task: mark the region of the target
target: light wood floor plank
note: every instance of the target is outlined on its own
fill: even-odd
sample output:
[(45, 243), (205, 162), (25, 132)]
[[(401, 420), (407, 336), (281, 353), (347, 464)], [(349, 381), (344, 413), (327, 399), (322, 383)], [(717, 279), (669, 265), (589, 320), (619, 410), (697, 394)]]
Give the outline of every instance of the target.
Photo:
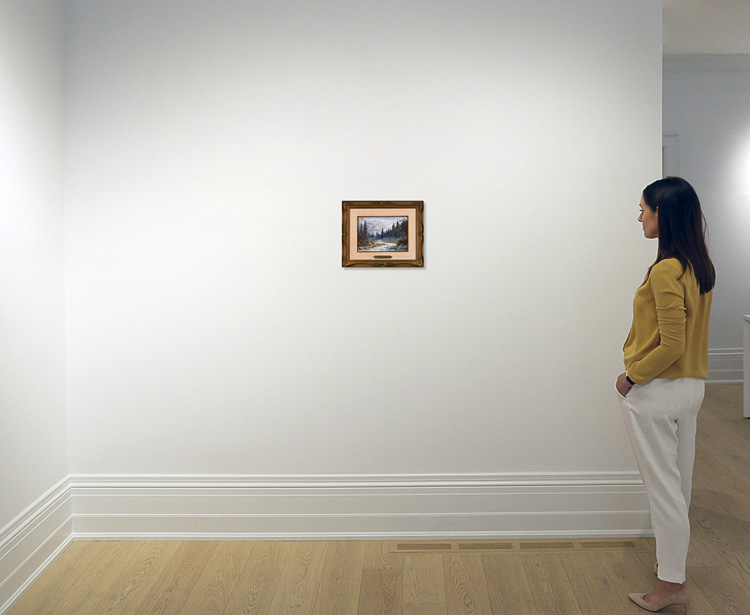
[(183, 615), (186, 601), (209, 561), (219, 546), (217, 542), (195, 541), (197, 542), (181, 542), (172, 558), (141, 603), (138, 615)]
[(313, 612), (314, 604), (320, 585), (326, 550), (328, 545), (324, 542), (298, 542), (292, 544), (290, 555), (284, 568), (269, 611), (270, 615), (307, 615)]
[(342, 541), (329, 543), (322, 574), (320, 587), (313, 612), (319, 615), (353, 615), (357, 610), (359, 603), (360, 592), (365, 554), (365, 543), (359, 542)]
[[(750, 602), (750, 594), (736, 585), (734, 577), (723, 566), (711, 567), (704, 566), (690, 570), (691, 576), (690, 581), (693, 585), (713, 608), (717, 615), (747, 615)], [(696, 613), (703, 613), (696, 608)]]
[(404, 604), (403, 615), (447, 615), (446, 604)]
[(125, 565), (108, 585), (108, 589), (88, 610), (78, 609), (78, 615), (119, 615), (138, 612), (140, 603), (176, 551), (179, 544), (175, 542), (154, 541), (138, 542), (139, 547), (135, 550)]
[(601, 562), (596, 553), (575, 553), (571, 554), (561, 554), (560, 558), (581, 612), (585, 614), (601, 612), (613, 615), (627, 615), (632, 612), (630, 603), (625, 595), (615, 591), (606, 569), (601, 566)]
[[(750, 536), (747, 532), (750, 527), (750, 522), (735, 517), (737, 507), (724, 500), (725, 505), (718, 510), (711, 510), (710, 517), (713, 529), (710, 540), (703, 543), (709, 551), (715, 551), (716, 560), (730, 568), (736, 569), (738, 576), (745, 579), (745, 585), (750, 585)], [(697, 494), (694, 498), (697, 508), (705, 508), (702, 494)], [(696, 532), (696, 546), (705, 536), (706, 528), (701, 528), (702, 532)], [(724, 499), (713, 493), (713, 498), (720, 502)]]
[(401, 615), (403, 608), (403, 571), (399, 569), (365, 569), (363, 573), (357, 615)]
[[(750, 489), (750, 479), (747, 474), (747, 467), (750, 463), (750, 445), (742, 440), (742, 444), (736, 441), (735, 446), (727, 447), (727, 437), (719, 436), (713, 439), (713, 434), (710, 440), (707, 435), (696, 445), (696, 458), (699, 458), (703, 465), (698, 465), (698, 478), (709, 477), (722, 479), (721, 484), (733, 482), (744, 485), (743, 492), (747, 493)], [(709, 465), (714, 467), (719, 466), (724, 469), (720, 475), (713, 472)], [(710, 433), (713, 428), (710, 424), (702, 429)], [(743, 451), (740, 447), (747, 449)]]
[(440, 604), (446, 605), (445, 581), (443, 563), (443, 556), (438, 554), (403, 555), (403, 580), (404, 584), (403, 593), (405, 605), (412, 607)]
[(513, 615), (528, 612), (534, 602), (521, 558), (503, 553), (502, 555), (486, 555), (482, 558), (491, 606), (493, 615)]
[(220, 542), (207, 563), (184, 604), (182, 612), (185, 615), (224, 615), (228, 605), (237, 586), (245, 565), (251, 554), (251, 550), (241, 542)]
[(270, 612), (270, 605), (276, 593), (282, 572), (288, 561), (292, 548), (292, 543), (286, 542), (260, 542), (254, 543), (249, 556), (241, 573), (238, 583), (225, 611), (225, 615), (264, 615)]
[(481, 555), (456, 555), (450, 554), (443, 557), (447, 611), (452, 615), (493, 615)]
[(750, 460), (745, 463), (716, 452), (717, 444), (711, 445), (704, 441), (699, 443), (696, 448), (696, 465), (693, 478), (694, 490), (718, 491), (729, 493), (736, 493), (750, 499), (750, 478), (742, 473), (750, 464)]
[(750, 419), (743, 417), (743, 383), (724, 385), (707, 385), (705, 401), (703, 407), (704, 413), (715, 416), (731, 424), (741, 430), (742, 435), (750, 442)]
[(125, 541), (103, 542), (97, 543), (99, 554), (94, 564), (85, 570), (53, 609), (45, 613), (51, 615), (74, 615), (87, 612), (94, 603), (101, 602), (105, 594), (110, 596), (109, 600), (114, 602), (115, 596), (111, 593), (107, 593), (114, 578), (122, 574), (134, 552), (138, 549), (141, 543)]
[(562, 562), (558, 554), (535, 553), (521, 555), (529, 586), (538, 612), (547, 614), (564, 615), (585, 615), (581, 610), (575, 595), (566, 575)]

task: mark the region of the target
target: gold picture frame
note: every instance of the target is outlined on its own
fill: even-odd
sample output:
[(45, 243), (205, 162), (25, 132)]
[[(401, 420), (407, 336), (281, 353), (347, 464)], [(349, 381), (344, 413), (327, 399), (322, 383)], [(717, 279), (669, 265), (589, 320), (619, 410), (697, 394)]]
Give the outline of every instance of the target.
[(342, 201), (342, 267), (424, 267), (423, 251), (424, 233), (424, 201)]

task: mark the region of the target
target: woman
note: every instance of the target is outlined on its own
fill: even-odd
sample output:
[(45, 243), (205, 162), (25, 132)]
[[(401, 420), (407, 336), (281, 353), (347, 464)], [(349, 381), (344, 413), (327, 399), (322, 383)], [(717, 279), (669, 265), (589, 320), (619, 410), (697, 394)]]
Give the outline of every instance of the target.
[(640, 220), (646, 239), (658, 238), (657, 257), (635, 295), (633, 324), (624, 347), (625, 372), (617, 378), (616, 387), (623, 399), (626, 427), (649, 498), (652, 524), (656, 540), (657, 562), (654, 569), (659, 581), (648, 594), (629, 594), (631, 600), (648, 611), (657, 611), (674, 604), (684, 605), (687, 613), (692, 595), (685, 583), (685, 568), (690, 535), (688, 512), (690, 502), (697, 415), (703, 399), (708, 357), (707, 351), (709, 319), (715, 274), (705, 243), (705, 222), (696, 193), (686, 180), (669, 176), (647, 186), (642, 195)]

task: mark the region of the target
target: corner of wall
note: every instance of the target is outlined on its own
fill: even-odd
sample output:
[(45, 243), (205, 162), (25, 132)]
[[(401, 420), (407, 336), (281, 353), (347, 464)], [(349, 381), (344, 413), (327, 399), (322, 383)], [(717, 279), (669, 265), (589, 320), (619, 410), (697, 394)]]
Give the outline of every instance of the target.
[(6, 526), (0, 530), (0, 614), (5, 613), (10, 607), (68, 545), (73, 538), (72, 527), (73, 512), (69, 478), (66, 477), (25, 510)]

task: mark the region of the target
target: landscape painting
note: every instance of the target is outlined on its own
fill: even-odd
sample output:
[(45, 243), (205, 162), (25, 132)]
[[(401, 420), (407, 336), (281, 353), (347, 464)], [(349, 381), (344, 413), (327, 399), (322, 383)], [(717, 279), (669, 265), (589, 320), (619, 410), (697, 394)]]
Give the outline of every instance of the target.
[(358, 217), (358, 231), (357, 248), (359, 252), (408, 252), (408, 217), (379, 217)]
[(423, 249), (424, 237), (424, 201), (342, 201), (342, 267), (424, 267)]

